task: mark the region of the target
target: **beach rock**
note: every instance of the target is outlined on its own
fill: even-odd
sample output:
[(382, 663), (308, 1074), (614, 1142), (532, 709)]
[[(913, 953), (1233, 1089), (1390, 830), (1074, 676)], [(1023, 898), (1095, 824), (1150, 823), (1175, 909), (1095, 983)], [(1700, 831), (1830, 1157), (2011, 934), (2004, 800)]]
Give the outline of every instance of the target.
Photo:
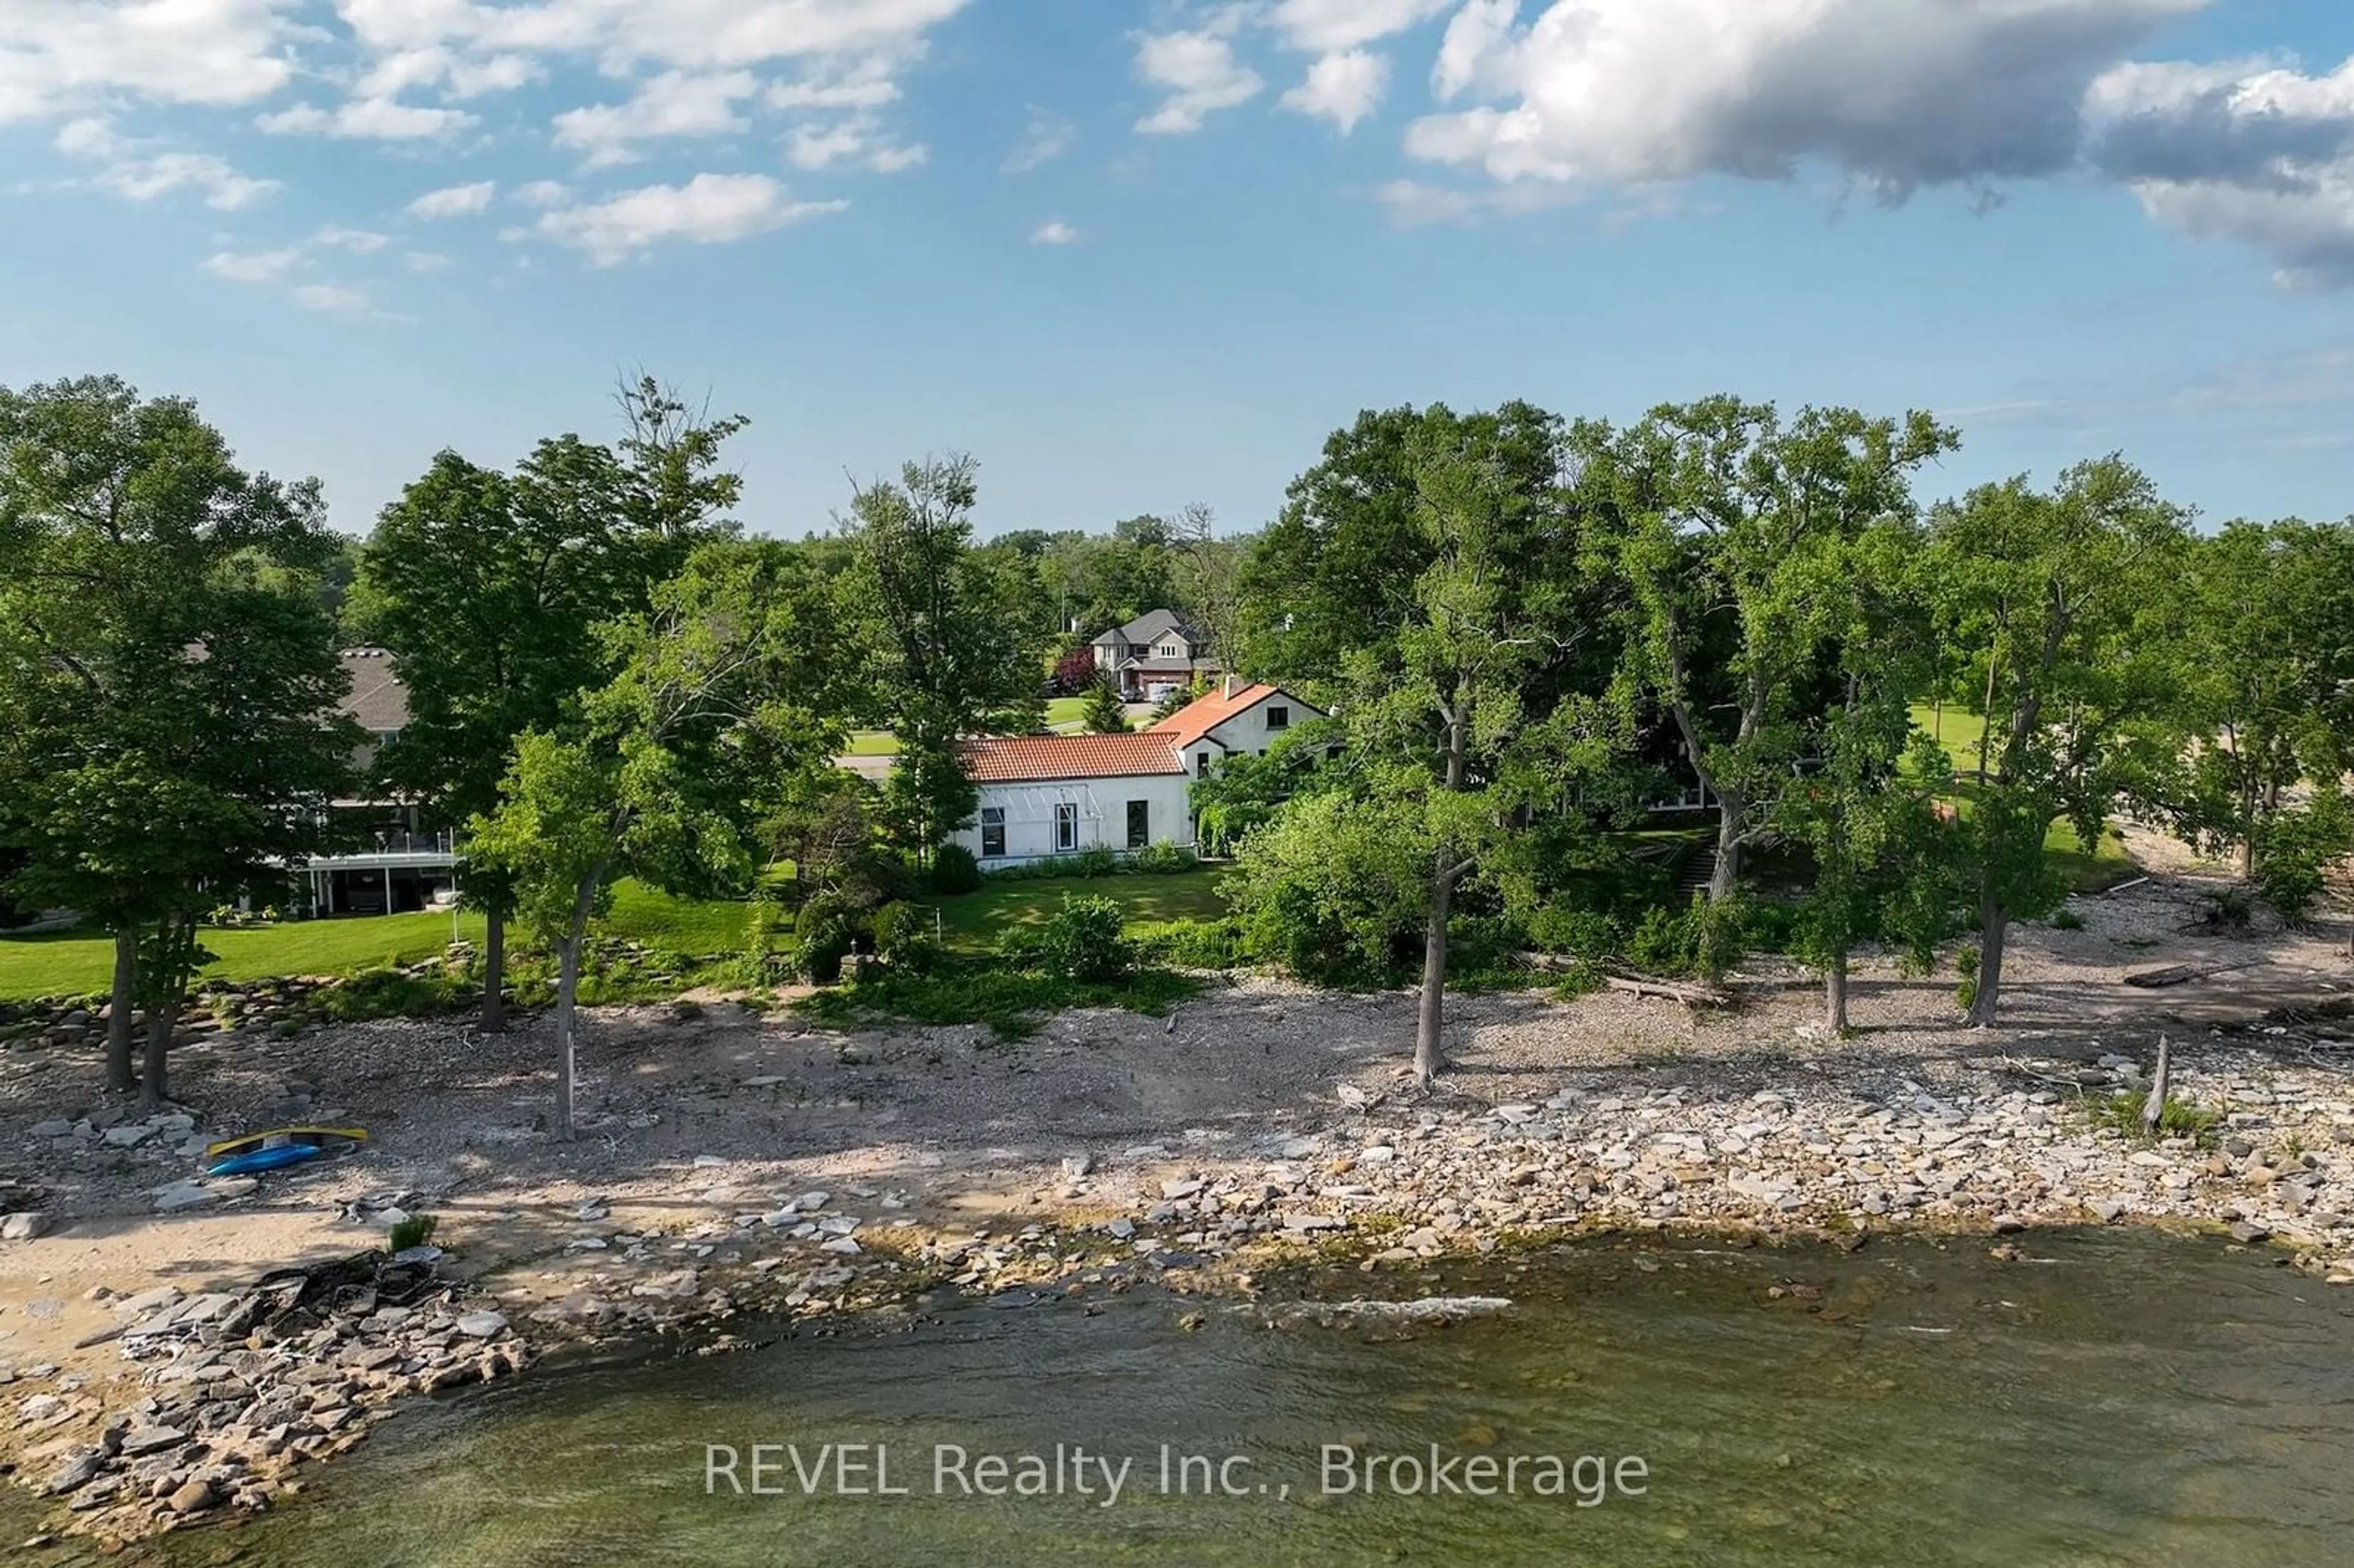
[(1181, 1201), (1194, 1196), (1204, 1190), (1206, 1182), (1197, 1178), (1172, 1178), (1161, 1181), (1161, 1190), (1162, 1197), (1172, 1201)]
[(460, 1333), (470, 1338), (483, 1340), (494, 1339), (507, 1329), (507, 1319), (495, 1310), (483, 1310), (466, 1314), (457, 1319), (456, 1328)]
[(176, 1427), (156, 1425), (135, 1425), (123, 1436), (119, 1451), (124, 1457), (135, 1457), (180, 1446), (188, 1441), (189, 1434)]
[(58, 1496), (72, 1492), (83, 1487), (101, 1472), (107, 1457), (106, 1450), (101, 1447), (87, 1447), (74, 1450), (58, 1469), (53, 1472), (44, 1489), (49, 1496)]
[(49, 1229), (49, 1216), (42, 1213), (25, 1211), (0, 1216), (0, 1241), (20, 1242), (37, 1239)]
[(2254, 1245), (2268, 1240), (2272, 1233), (2268, 1228), (2261, 1224), (2243, 1220), (2229, 1225), (2228, 1233), (2233, 1241), (2244, 1245)]
[(183, 1516), (201, 1511), (215, 1505), (218, 1499), (210, 1484), (200, 1478), (190, 1478), (170, 1495), (167, 1505), (174, 1513)]

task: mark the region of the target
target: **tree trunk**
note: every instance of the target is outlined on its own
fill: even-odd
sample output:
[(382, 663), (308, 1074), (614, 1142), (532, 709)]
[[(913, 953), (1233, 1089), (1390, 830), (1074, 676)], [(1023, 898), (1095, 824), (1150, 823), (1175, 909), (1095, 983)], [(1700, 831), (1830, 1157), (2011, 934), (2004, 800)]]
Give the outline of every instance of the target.
[(107, 1086), (112, 1093), (130, 1094), (135, 1087), (133, 1055), (136, 985), (138, 933), (134, 927), (123, 926), (116, 930), (108, 1033)]
[(1966, 1022), (1973, 1027), (1989, 1027), (1996, 1019), (2009, 912), (1992, 897), (1982, 898), (1982, 932), (1977, 991)]
[(1982, 712), (1983, 716), (1977, 776), (1978, 786), (1983, 790), (1988, 779), (1990, 740), (1994, 715), (1993, 712), (1999, 666), (1997, 652), (1989, 651), (1989, 665)]
[(176, 1001), (164, 1001), (151, 1009), (147, 1019), (145, 1046), (140, 1081), (140, 1103), (143, 1109), (158, 1110), (165, 1104), (167, 1089), (167, 1061), (180, 1008)]
[(2239, 844), (2237, 861), (2237, 874), (2242, 881), (2253, 881), (2255, 865), (2255, 847), (2253, 838), (2253, 825), (2251, 821)]
[(1722, 904), (1736, 891), (1740, 874), (1742, 848), (1746, 830), (1746, 806), (1739, 793), (1729, 794), (1719, 789), (1720, 821), (1715, 863), (1710, 879), (1708, 896), (1711, 906)]
[(1835, 956), (1826, 969), (1826, 1027), (1834, 1037), (1845, 1036), (1850, 1031), (1848, 1010), (1849, 980), (1849, 962), (1847, 953), (1841, 952)]
[(1426, 959), (1418, 1009), (1415, 1065), (1416, 1078), (1426, 1086), (1447, 1066), (1442, 1047), (1444, 983), (1447, 967), (1449, 915), (1454, 877), (1453, 856), (1443, 847), (1439, 853), (1433, 882), (1431, 908), (1426, 938)]
[(483, 1033), (493, 1034), (504, 1033), (507, 1027), (504, 996), (505, 912), (502, 904), (494, 902), (486, 906), (486, 931), (483, 953), (484, 985), (480, 1028)]
[(577, 1046), (577, 991), (588, 923), (604, 872), (601, 864), (579, 884), (570, 926), (561, 945), (557, 1004), (559, 1057), (557, 1093), (557, 1137), (566, 1142), (574, 1139), (574, 1111)]

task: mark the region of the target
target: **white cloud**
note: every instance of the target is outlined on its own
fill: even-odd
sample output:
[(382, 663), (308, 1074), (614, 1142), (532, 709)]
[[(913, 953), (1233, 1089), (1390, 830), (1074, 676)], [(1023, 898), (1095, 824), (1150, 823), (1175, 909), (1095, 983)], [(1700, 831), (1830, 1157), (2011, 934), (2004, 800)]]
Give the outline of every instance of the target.
[(433, 139), (474, 126), (477, 117), (460, 110), (402, 103), (388, 98), (351, 99), (329, 111), (307, 103), (259, 116), (254, 124), (270, 134), (321, 135), (337, 139), (398, 141)]
[(1028, 173), (1063, 155), (1076, 140), (1076, 127), (1068, 118), (1044, 110), (1033, 109), (1022, 141), (1002, 166), (1004, 174)]
[(91, 178), (90, 185), (125, 198), (144, 201), (182, 190), (200, 191), (207, 207), (229, 212), (248, 207), (282, 188), (280, 181), (245, 176), (218, 156), (203, 154), (174, 153), (118, 162)]
[(1279, 0), (1267, 20), (1295, 49), (1323, 54), (1341, 54), (1395, 35), (1429, 21), (1457, 4), (1458, 0)]
[(1263, 78), (1237, 59), (1229, 34), (1239, 18), (1238, 14), (1231, 12), (1199, 29), (1139, 37), (1136, 69), (1144, 80), (1168, 94), (1159, 108), (1138, 122), (1136, 129), (1146, 133), (1180, 134), (1200, 131), (1207, 114), (1246, 103), (1264, 89)]
[(426, 251), (409, 251), (403, 260), (410, 270), (419, 272), (432, 272), (445, 270), (451, 264), (449, 256), (440, 253)]
[(1331, 121), (1345, 135), (1378, 105), (1387, 88), (1391, 68), (1386, 58), (1359, 48), (1341, 53), (1327, 54), (1314, 62), (1303, 84), (1284, 94), (1282, 106)]
[(317, 232), (310, 241), (312, 246), (340, 249), (354, 255), (371, 254), (382, 249), (389, 241), (388, 236), (377, 232), (330, 226)]
[(588, 166), (593, 168), (635, 161), (634, 142), (671, 138), (701, 138), (742, 132), (750, 125), (736, 106), (758, 93), (760, 84), (750, 71), (703, 72), (671, 70), (644, 80), (629, 101), (591, 106), (559, 113), (554, 121), (556, 144), (585, 153)]
[[(783, 110), (873, 111), (897, 101), (902, 93), (892, 76), (902, 61), (898, 53), (878, 53), (818, 70), (796, 81), (775, 83), (766, 94), (769, 106)], [(917, 51), (912, 44), (905, 53), (911, 56)]]
[(316, 283), (296, 287), (292, 291), (292, 299), (303, 309), (325, 313), (367, 313), (370, 309), (370, 302), (366, 295), (355, 290), (337, 285)]
[(1458, 16), (1443, 48), (1434, 85), (1446, 91), (1476, 90), (1490, 102), (1416, 122), (1405, 143), (1413, 157), (1479, 168), (1494, 178), (1612, 183), (1681, 179), (1709, 174), (1788, 179), (1803, 161), (1819, 160), (1893, 200), (1922, 185), (2049, 175), (2073, 166), (2082, 143), (2082, 101), (2094, 79), (2167, 21), (2204, 8), (2211, 0), (1554, 0), (1526, 29), (1511, 34), (1499, 26), (1511, 9), (1491, 4)]
[(2305, 76), (2292, 62), (2264, 60), (2208, 65), (2123, 65), (2094, 82), (2086, 105), (2095, 128), (2089, 158), (2099, 173), (2129, 186), (2151, 218), (2193, 237), (2223, 238), (2251, 245), (2274, 260), (2276, 282), (2296, 289), (2354, 287), (2354, 59), (2326, 77)]
[(1504, 46), (1520, 8), (1520, 0), (1469, 0), (1449, 22), (1432, 75), (1432, 92), (1444, 102), (1482, 80), (1490, 64), (1504, 58)]
[(543, 179), (526, 183), (512, 192), (512, 199), (524, 205), (545, 207), (561, 205), (568, 201), (571, 195), (571, 188), (559, 181)]
[(796, 168), (818, 170), (852, 163), (886, 175), (923, 164), (928, 159), (928, 150), (920, 144), (902, 145), (889, 140), (874, 116), (860, 115), (827, 125), (810, 124), (796, 128), (787, 141), (787, 158)]
[(423, 194), (407, 204), (405, 210), (411, 216), (430, 220), (449, 218), (480, 213), (491, 205), (497, 189), (496, 181), (482, 181), (438, 189)]
[(1031, 236), (1031, 243), (1051, 246), (1063, 246), (1076, 241), (1079, 237), (1079, 230), (1058, 219), (1044, 224)]
[(302, 249), (297, 246), (270, 251), (249, 252), (219, 251), (207, 258), (201, 265), (202, 270), (215, 277), (243, 282), (274, 282), (282, 280), (302, 259)]
[(413, 88), (439, 88), (451, 98), (469, 99), (516, 89), (544, 77), (546, 68), (529, 56), (509, 54), (466, 57), (439, 46), (396, 50), (378, 56), (355, 85), (354, 96), (364, 99), (392, 98)]
[(114, 98), (172, 104), (229, 106), (253, 103), (278, 90), (292, 78), (291, 15), (300, 8), (297, 0), (6, 0), (0, 4), (0, 122), (44, 118)]
[(651, 185), (589, 205), (560, 208), (544, 214), (530, 232), (586, 252), (593, 266), (615, 265), (668, 239), (704, 244), (730, 242), (759, 235), (807, 218), (844, 209), (845, 201), (792, 201), (779, 182), (761, 175), (723, 175), (705, 173), (678, 186)]

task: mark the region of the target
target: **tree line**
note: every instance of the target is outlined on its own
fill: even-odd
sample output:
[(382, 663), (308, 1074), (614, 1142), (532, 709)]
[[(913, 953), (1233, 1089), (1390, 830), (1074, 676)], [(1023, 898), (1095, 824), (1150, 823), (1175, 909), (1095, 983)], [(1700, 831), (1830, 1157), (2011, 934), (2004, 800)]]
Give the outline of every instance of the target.
[[(327, 530), (318, 484), (247, 473), (192, 405), (97, 377), (0, 393), (0, 874), (18, 906), (74, 907), (115, 934), (109, 1084), (162, 1097), (171, 1033), (201, 952), (201, 914), (333, 842), (333, 802), (364, 788), (414, 800), (463, 839), (466, 899), (485, 915), (483, 1027), (499, 1029), (508, 926), (519, 922), (557, 960), (560, 1126), (568, 1128), (578, 986), (588, 932), (624, 875), (688, 895), (741, 896), (785, 861), (806, 895), (864, 884), (970, 885), (970, 859), (940, 849), (978, 807), (959, 748), (973, 734), (1036, 732), (1056, 657), (1149, 609), (1180, 609), (1231, 666), (1290, 686), (1337, 715), (1195, 787), (1204, 840), (1236, 855), (1230, 896), (1257, 950), (1316, 979), (1397, 980), (1410, 943), (1423, 987), (1416, 1063), (1436, 1073), (1455, 948), (1528, 945), (1592, 959), (1631, 949), (1719, 970), (1755, 916), (1754, 883), (1783, 884), (1790, 948), (1824, 970), (1829, 1023), (1844, 1028), (1848, 955), (1883, 941), (1922, 961), (1964, 929), (1971, 1017), (1995, 1018), (2009, 927), (2050, 914), (2065, 890), (2044, 847), (2055, 821), (2092, 839), (2121, 811), (2155, 820), (2242, 866), (2294, 918), (2353, 840), (2336, 789), (2354, 759), (2354, 530), (2344, 524), (2234, 524), (2207, 536), (2120, 458), (1924, 504), (1915, 487), (1959, 438), (1935, 419), (1706, 399), (1619, 427), (1516, 404), (1461, 416), (1443, 407), (1369, 412), (1332, 436), (1260, 534), (1222, 538), (1206, 508), (1124, 521), (1107, 534), (975, 534), (979, 471), (968, 457), (928, 458), (854, 490), (831, 529), (792, 541), (746, 535), (726, 445), (742, 427), (644, 377), (620, 387), (616, 438), (550, 437), (507, 468), (441, 452), (354, 547)], [(1671, 775), (1698, 781), (1719, 808), (1703, 894), (1685, 910), (1638, 877), (1647, 804)], [(389, 648), (409, 693), (409, 726), (359, 779), (335, 652), (357, 641)], [(899, 749), (886, 782), (870, 788), (834, 766), (859, 729), (890, 730)], [(1962, 768), (1914, 722), (1924, 704), (1968, 713), (1981, 734)], [(144, 1062), (133, 1062), (133, 1014), (149, 1020)], [(1125, 723), (1098, 693), (1090, 725)]]

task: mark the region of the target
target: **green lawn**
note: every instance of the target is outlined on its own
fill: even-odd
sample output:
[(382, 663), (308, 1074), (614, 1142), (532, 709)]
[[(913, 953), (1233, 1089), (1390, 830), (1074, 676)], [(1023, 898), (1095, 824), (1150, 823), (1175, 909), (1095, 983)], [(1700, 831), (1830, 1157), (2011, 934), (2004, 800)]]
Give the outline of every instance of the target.
[[(2077, 893), (2097, 892), (2137, 875), (2139, 870), (2126, 853), (2121, 838), (2113, 828), (2105, 831), (2098, 845), (2089, 853), (2083, 847), (2073, 827), (2063, 821), (2054, 822), (2045, 837), (2045, 854), (2062, 869)], [(1914, 724), (1940, 745), (1951, 759), (1957, 777), (1956, 808), (1967, 816), (1975, 796), (1982, 718), (1948, 705), (1941, 712), (1929, 705), (1914, 705), (1912, 713)]]
[[(339, 975), (434, 956), (456, 936), (479, 943), (484, 931), (479, 915), (465, 912), (349, 917), (204, 932), (202, 941), (219, 959), (201, 971), (204, 977), (245, 980), (299, 975)], [(600, 929), (668, 950), (697, 955), (736, 949), (744, 940), (745, 906), (683, 900), (625, 881), (616, 888), (613, 910)], [(80, 931), (27, 938), (0, 937), (0, 999), (100, 992), (110, 984), (112, 959), (111, 940)]]
[[(1067, 734), (1078, 733), (1084, 730), (1087, 697), (1082, 696), (1049, 698), (1045, 706), (1046, 726), (1050, 732)], [(896, 756), (899, 748), (896, 736), (888, 730), (861, 730), (852, 732), (845, 755), (856, 757)]]
[(899, 748), (896, 736), (891, 732), (878, 730), (853, 731), (848, 746), (847, 756), (896, 756)]
[(938, 902), (947, 945), (953, 950), (972, 953), (993, 952), (1001, 932), (1010, 926), (1040, 923), (1061, 907), (1066, 893), (1101, 895), (1120, 902), (1131, 922), (1158, 922), (1188, 917), (1212, 919), (1222, 917), (1227, 910), (1214, 890), (1224, 870), (1207, 867), (1174, 874), (1124, 874), (1096, 878), (1059, 878), (1013, 880), (987, 885), (979, 892)]

